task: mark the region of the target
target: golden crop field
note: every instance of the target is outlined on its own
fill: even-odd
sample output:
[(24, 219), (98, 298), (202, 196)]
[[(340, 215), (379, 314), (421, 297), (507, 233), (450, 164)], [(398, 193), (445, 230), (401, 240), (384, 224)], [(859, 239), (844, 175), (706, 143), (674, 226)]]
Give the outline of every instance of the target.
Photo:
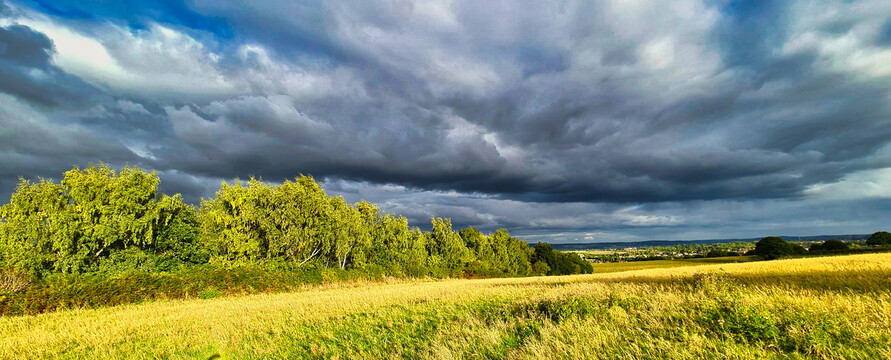
[(138, 359), (173, 358), (334, 358), (507, 359), (768, 358), (891, 358), (891, 254), (860, 255), (649, 269), (577, 276), (473, 280), (426, 280), (330, 285), (292, 293), (250, 295), (202, 300), (164, 301), (92, 310), (70, 310), (33, 316), (0, 318), (0, 359), (45, 358)]
[(593, 265), (593, 273), (608, 273), (650, 269), (663, 269), (690, 266), (697, 266), (709, 264), (740, 263), (754, 261), (756, 260), (754, 256), (737, 256), (733, 257), (694, 258), (687, 259), (657, 260), (624, 262), (602, 263)]

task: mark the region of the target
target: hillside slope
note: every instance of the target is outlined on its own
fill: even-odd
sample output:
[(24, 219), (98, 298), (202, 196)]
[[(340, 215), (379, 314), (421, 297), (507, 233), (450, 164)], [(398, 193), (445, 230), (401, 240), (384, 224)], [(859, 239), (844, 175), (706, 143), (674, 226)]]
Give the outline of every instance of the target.
[(72, 310), (34, 316), (0, 318), (0, 358), (208, 358), (218, 354), (222, 358), (538, 358), (713, 358), (718, 357), (755, 358), (797, 356), (821, 358), (891, 358), (891, 254), (872, 254), (642, 270), (603, 274), (550, 277), (476, 280), (410, 281), (379, 284), (343, 284), (293, 293), (252, 295), (204, 300), (165, 301), (93, 310)]

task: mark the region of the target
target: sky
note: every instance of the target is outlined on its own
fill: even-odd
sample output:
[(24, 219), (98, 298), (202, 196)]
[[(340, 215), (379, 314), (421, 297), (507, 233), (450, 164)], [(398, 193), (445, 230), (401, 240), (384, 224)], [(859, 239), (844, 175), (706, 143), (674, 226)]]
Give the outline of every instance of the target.
[(31, 1), (0, 0), (0, 201), (6, 203), (20, 179), (57, 179), (71, 167), (103, 162), (117, 168), (127, 165), (158, 171), (163, 193), (181, 193), (191, 204), (213, 196), (222, 181), (255, 177), (274, 184), (306, 173), (321, 181), (327, 192), (353, 202), (365, 199), (425, 230), (432, 216), (451, 218), (456, 229), (472, 225), (487, 232), (503, 227), (525, 241), (576, 242), (745, 238), (775, 235), (862, 234), (891, 229), (891, 2), (885, 0), (847, 1), (437, 1), (254, 1), (250, 2), (125, 0)]

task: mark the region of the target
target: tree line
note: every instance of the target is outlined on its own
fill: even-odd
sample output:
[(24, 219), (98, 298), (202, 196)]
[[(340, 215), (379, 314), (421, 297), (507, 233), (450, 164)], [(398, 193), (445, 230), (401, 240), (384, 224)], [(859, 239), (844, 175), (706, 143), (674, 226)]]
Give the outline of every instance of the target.
[(814, 254), (837, 253), (853, 250), (869, 251), (877, 248), (883, 251), (891, 247), (891, 233), (884, 231), (880, 231), (872, 234), (864, 243), (871, 248), (859, 249), (854, 249), (851, 243), (846, 242), (839, 239), (828, 239), (821, 243), (813, 243), (806, 249), (800, 244), (788, 241), (776, 236), (770, 236), (763, 238), (756, 243), (754, 248), (750, 253), (767, 260), (772, 260), (787, 256)]
[(0, 267), (24, 272), (39, 278), (54, 273), (118, 273), (131, 270), (170, 271), (201, 264), (225, 266), (271, 266), (290, 269), (304, 268), (374, 269), (409, 276), (519, 276), (591, 272), (590, 264), (574, 255), (553, 250), (546, 244), (540, 244), (534, 250), (502, 229), (486, 235), (471, 227), (454, 232), (449, 218), (431, 218), (432, 231), (425, 231), (409, 226), (406, 218), (384, 213), (375, 205), (365, 201), (350, 205), (341, 197), (328, 195), (311, 176), (303, 176), (275, 185), (252, 178), (247, 181), (224, 182), (213, 198), (202, 200), (199, 207), (184, 203), (180, 194), (166, 195), (159, 191), (160, 180), (156, 173), (129, 166), (117, 171), (103, 164), (82, 169), (76, 167), (65, 173), (60, 183), (43, 179), (33, 183), (22, 178), (9, 203), (0, 206)]

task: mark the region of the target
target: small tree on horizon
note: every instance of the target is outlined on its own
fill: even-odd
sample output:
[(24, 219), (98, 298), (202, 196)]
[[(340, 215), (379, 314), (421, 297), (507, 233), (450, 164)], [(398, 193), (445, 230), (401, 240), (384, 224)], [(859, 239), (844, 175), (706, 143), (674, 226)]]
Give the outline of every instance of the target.
[(793, 254), (794, 251), (791, 243), (788, 242), (779, 237), (773, 236), (769, 236), (757, 241), (755, 248), (755, 254), (765, 259), (770, 260), (777, 259), (783, 256)]
[(884, 231), (880, 231), (871, 235), (866, 242), (867, 245), (876, 246), (876, 245), (881, 246), (886, 246), (891, 244), (891, 233)]

